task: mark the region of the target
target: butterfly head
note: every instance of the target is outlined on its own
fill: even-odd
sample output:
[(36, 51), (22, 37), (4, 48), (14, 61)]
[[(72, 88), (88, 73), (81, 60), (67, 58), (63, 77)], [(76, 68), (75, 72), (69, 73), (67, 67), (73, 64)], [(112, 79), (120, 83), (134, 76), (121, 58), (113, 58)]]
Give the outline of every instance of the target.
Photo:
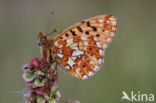
[(53, 57), (49, 57), (52, 51), (50, 50), (52, 49), (48, 49), (52, 47), (53, 43), (53, 39), (47, 38), (47, 35), (46, 35), (41, 32), (39, 32), (38, 37), (38, 43), (40, 47), (41, 51), (42, 58), (44, 58), (48, 60), (46, 61), (51, 61), (48, 59)]
[(46, 35), (45, 35), (41, 32), (39, 32), (38, 36), (39, 44), (38, 42), (39, 46), (40, 46), (44, 45), (47, 39)]

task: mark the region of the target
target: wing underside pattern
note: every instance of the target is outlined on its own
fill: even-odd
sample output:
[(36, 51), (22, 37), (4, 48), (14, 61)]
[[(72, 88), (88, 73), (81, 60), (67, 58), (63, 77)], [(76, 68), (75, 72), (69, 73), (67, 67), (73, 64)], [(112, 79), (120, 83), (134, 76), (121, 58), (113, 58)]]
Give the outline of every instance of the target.
[(56, 60), (61, 67), (62, 68), (69, 73), (78, 78), (82, 79), (86, 79), (89, 77), (93, 76), (100, 68), (104, 60), (104, 52), (108, 45), (111, 41), (115, 34), (117, 24), (116, 23), (116, 19), (114, 16), (110, 15), (100, 15), (102, 16), (98, 16), (84, 20), (81, 22), (75, 24), (65, 30), (58, 36), (54, 37), (55, 42), (53, 48), (56, 48), (54, 52), (56, 52), (56, 56), (57, 60)]

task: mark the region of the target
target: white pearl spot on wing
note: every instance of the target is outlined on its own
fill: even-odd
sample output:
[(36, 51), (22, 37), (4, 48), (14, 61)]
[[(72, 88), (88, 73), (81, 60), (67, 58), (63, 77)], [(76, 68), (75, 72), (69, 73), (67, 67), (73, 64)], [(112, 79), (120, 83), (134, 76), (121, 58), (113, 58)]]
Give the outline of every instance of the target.
[(91, 71), (89, 71), (88, 74), (88, 76), (93, 76), (94, 73)]
[(103, 23), (103, 19), (100, 19), (99, 22), (102, 23)]
[(94, 36), (94, 40), (97, 41), (98, 41), (97, 37)]
[(77, 56), (85, 54), (84, 53), (84, 51), (77, 50), (72, 52), (72, 56)]
[(88, 79), (87, 75), (83, 75), (82, 79), (84, 79), (82, 80)]
[(100, 70), (99, 69), (99, 66), (95, 66), (94, 69), (96, 71)]
[(79, 67), (76, 71), (77, 76), (78, 75), (80, 70), (80, 69)]
[(102, 64), (100, 63), (102, 63), (102, 59), (100, 59), (102, 58), (98, 59), (98, 63)]
[(66, 69), (70, 69), (70, 67), (69, 66), (65, 66)]
[(99, 53), (101, 55), (103, 55), (103, 52), (100, 48)]
[(58, 53), (57, 55), (61, 58), (65, 57), (64, 56), (63, 54)]
[(55, 45), (58, 46), (58, 42), (59, 41), (55, 42)]
[(101, 46), (100, 42), (96, 42), (97, 47), (101, 47)]

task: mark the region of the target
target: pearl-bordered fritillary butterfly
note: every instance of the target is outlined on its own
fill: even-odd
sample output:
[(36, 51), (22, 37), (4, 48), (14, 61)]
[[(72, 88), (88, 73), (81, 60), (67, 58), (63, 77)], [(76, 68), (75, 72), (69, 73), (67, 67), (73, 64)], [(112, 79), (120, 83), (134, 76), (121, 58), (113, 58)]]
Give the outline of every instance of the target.
[(94, 75), (100, 68), (101, 67), (103, 62), (104, 62), (104, 54), (107, 47), (110, 43), (115, 34), (117, 25), (116, 19), (114, 16), (110, 15), (99, 15), (101, 16), (97, 16), (90, 18), (84, 20), (69, 27), (60, 33), (59, 33), (55, 36), (51, 38), (47, 38), (47, 35), (46, 35), (41, 32), (39, 34), (39, 42), (41, 50), (42, 56), (44, 58), (52, 64), (56, 69), (58, 65), (59, 66), (69, 73), (78, 78), (83, 80)]

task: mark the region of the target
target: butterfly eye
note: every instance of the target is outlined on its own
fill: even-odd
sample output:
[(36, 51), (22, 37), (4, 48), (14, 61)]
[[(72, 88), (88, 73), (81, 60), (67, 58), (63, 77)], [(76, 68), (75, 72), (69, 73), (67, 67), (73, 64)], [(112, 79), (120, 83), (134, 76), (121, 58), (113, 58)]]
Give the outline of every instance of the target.
[(46, 40), (46, 38), (42, 38), (39, 44), (37, 45), (41, 46), (43, 43), (44, 45), (44, 43)]

